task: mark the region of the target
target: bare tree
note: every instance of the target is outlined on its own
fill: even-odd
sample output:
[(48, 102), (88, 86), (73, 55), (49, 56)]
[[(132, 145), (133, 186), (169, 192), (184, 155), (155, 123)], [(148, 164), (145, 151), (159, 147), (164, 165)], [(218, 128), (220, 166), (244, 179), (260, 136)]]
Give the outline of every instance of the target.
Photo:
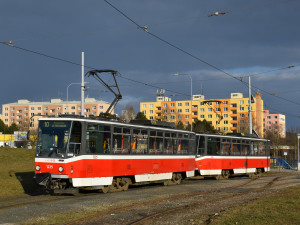
[(126, 105), (124, 110), (122, 110), (122, 115), (120, 117), (121, 120), (127, 123), (128, 123), (136, 117), (136, 115), (135, 110), (133, 105), (129, 104)]

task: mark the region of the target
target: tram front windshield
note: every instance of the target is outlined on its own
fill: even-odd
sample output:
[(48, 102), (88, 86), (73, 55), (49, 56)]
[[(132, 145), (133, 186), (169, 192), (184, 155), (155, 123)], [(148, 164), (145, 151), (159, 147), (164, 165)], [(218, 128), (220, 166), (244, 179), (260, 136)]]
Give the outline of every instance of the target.
[(38, 131), (38, 139), (37, 143), (36, 152), (37, 156), (50, 157), (64, 157), (66, 151), (69, 138), (71, 123), (70, 121), (40, 121)]

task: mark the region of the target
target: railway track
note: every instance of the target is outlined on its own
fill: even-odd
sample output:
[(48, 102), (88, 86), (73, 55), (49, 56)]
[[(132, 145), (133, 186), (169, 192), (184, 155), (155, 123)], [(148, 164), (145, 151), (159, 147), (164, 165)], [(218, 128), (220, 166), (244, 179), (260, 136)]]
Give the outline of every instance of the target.
[[(175, 214), (179, 211), (185, 211), (190, 209), (196, 207), (218, 201), (240, 196), (245, 195), (251, 192), (257, 192), (272, 188), (276, 182), (282, 182), (288, 179), (286, 175), (280, 175), (278, 176), (270, 176), (271, 181), (265, 181), (259, 178), (255, 178), (242, 183), (242, 184), (221, 188), (215, 190), (195, 192), (182, 194), (161, 199), (152, 201), (142, 202), (137, 204), (129, 205), (122, 207), (113, 208), (109, 210), (98, 212), (91, 215), (67, 222), (65, 225), (70, 224), (87, 224), (91, 221), (94, 221), (96, 218), (97, 223), (106, 223), (105, 218), (112, 215), (118, 215), (118, 217), (122, 217), (127, 212), (131, 210), (135, 210), (138, 212), (134, 213), (140, 218), (132, 220), (128, 220), (127, 224), (143, 224), (147, 221), (159, 217), (170, 214), (170, 215)], [(158, 206), (153, 210), (150, 214), (148, 208), (152, 206)], [(178, 205), (176, 202), (184, 200), (187, 203)], [(282, 184), (278, 184), (278, 186), (287, 185), (287, 183)], [(300, 183), (300, 181), (295, 181), (294, 183)], [(254, 187), (249, 189), (249, 186), (254, 186)], [(211, 195), (215, 195), (215, 197), (211, 198)], [(248, 187), (244, 190), (242, 188), (244, 187)], [(98, 218), (104, 218), (104, 220)], [(294, 175), (290, 175), (290, 177)], [(118, 223), (118, 221), (114, 222)]]

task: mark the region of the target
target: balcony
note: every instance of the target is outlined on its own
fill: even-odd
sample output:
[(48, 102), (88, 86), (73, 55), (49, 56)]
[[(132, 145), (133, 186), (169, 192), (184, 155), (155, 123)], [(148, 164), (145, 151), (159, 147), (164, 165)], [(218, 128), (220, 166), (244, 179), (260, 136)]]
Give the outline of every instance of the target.
[(236, 131), (237, 129), (237, 127), (230, 127), (231, 132), (232, 131)]
[(239, 122), (236, 120), (231, 120), (230, 123), (233, 124), (237, 124)]

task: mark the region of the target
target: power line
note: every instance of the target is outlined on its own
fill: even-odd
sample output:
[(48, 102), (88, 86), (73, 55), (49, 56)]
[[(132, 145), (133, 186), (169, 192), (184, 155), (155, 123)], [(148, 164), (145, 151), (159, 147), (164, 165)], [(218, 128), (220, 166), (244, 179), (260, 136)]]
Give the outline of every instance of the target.
[[(145, 27), (140, 25), (124, 13), (116, 7), (106, 0), (103, 0), (127, 19), (137, 26), (137, 28), (140, 28), (148, 34), (157, 39), (185, 54), (207, 65), (212, 68), (221, 72), (232, 78), (237, 80), (245, 84), (249, 84), (248, 83), (234, 76), (220, 68), (196, 56), (179, 47), (160, 37), (154, 34), (148, 30), (148, 26), (146, 30)], [(275, 96), (275, 97), (288, 102), (293, 103), (300, 106), (300, 103), (289, 100), (279, 96)], [(252, 85), (252, 87), (253, 87), (263, 92), (272, 96), (274, 96), (274, 95), (273, 94), (258, 87), (256, 87)]]

